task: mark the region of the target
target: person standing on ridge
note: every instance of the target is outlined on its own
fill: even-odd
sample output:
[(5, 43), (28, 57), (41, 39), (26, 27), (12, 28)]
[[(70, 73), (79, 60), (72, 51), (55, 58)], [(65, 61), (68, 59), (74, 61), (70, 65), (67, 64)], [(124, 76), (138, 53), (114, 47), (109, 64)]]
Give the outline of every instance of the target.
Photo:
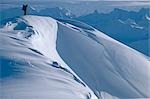
[(24, 15), (28, 14), (27, 13), (27, 9), (28, 5), (23, 5), (22, 8), (23, 12), (24, 10)]

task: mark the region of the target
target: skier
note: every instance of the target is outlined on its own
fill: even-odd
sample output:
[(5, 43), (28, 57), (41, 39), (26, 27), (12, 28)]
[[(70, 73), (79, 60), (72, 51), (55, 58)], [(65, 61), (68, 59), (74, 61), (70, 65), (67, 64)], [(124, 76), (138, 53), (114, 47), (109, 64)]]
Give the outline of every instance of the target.
[(23, 5), (22, 8), (23, 12), (24, 10), (24, 15), (28, 14), (27, 13), (27, 9), (28, 5)]

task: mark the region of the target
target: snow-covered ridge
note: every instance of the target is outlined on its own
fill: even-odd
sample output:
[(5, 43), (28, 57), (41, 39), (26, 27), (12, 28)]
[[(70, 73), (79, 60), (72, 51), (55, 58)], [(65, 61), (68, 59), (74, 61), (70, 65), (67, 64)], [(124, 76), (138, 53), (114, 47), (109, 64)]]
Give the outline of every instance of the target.
[(76, 75), (63, 61), (59, 56), (56, 51), (57, 26), (57, 22), (54, 19), (47, 17), (29, 16), (25, 16), (18, 19), (14, 22), (9, 22), (5, 27), (0, 30), (0, 35), (2, 42), (0, 43), (1, 47), (0, 51), (1, 51), (0, 58), (1, 56), (1, 79), (0, 77), (1, 84), (0, 88), (1, 92), (0, 97), (2, 99), (30, 99), (36, 98), (37, 99), (67, 99), (97, 99), (93, 92), (89, 89), (87, 85), (78, 77)]
[[(5, 27), (0, 30), (1, 43), (0, 55), (2, 62), (2, 74), (0, 79), (2, 82), (0, 88), (3, 94), (1, 94), (2, 99), (9, 99), (12, 95), (13, 99), (34, 99), (32, 98), (41, 99), (41, 98), (48, 99), (97, 99), (97, 97), (101, 99), (122, 98), (145, 98), (149, 97), (150, 89), (149, 90), (150, 84), (149, 86), (150, 77), (149, 73), (150, 67), (149, 68), (150, 62), (146, 57), (146, 56), (138, 52), (133, 49), (128, 47), (109, 37), (99, 31), (94, 29), (87, 25), (84, 25), (80, 23), (76, 23), (72, 21), (68, 22), (69, 21), (64, 20), (60, 22), (53, 19), (49, 17), (33, 16), (24, 16), (20, 18), (16, 20), (18, 21), (10, 22)], [(9, 95), (6, 93), (10, 93)]]

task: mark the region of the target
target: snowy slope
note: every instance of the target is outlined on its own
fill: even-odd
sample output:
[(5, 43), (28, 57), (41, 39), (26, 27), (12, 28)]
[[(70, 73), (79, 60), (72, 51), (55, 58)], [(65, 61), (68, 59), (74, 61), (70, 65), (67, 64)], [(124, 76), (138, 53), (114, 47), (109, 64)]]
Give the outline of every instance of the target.
[[(56, 21), (50, 18), (42, 17), (31, 16), (27, 16), (17, 20), (17, 23), (12, 23), (6, 26), (0, 30), (0, 37), (1, 43), (0, 41), (1, 49), (0, 47), (1, 67), (1, 74), (0, 79), (1, 83), (0, 90), (1, 90), (0, 99), (56, 99), (97, 99), (91, 90), (77, 77), (73, 73), (70, 69), (61, 59), (57, 53), (55, 49), (57, 30), (57, 25)], [(53, 61), (58, 62), (58, 65), (53, 63)]]
[[(49, 17), (31, 16), (25, 16), (19, 19), (15, 19), (16, 21), (9, 22), (5, 27), (0, 30), (0, 43), (1, 71), (2, 71), (0, 80), (1, 84), (0, 88), (1, 92), (0, 97), (3, 99), (22, 99), (50, 99), (97, 99), (97, 97), (101, 99), (117, 99), (117, 97), (122, 98), (145, 98), (150, 97), (149, 93), (150, 93), (149, 85), (150, 77), (149, 73), (150, 67), (150, 62), (147, 57), (140, 53), (114, 40), (102, 33), (87, 25), (78, 22), (67, 20), (63, 20), (57, 21)], [(59, 64), (54, 64), (53, 62), (57, 62)]]
[[(61, 56), (70, 67), (80, 76), (83, 81), (87, 83), (94, 92), (97, 90), (99, 91), (103, 90), (115, 96), (128, 98), (133, 97), (131, 98), (142, 97), (150, 97), (149, 92), (150, 94), (149, 83), (150, 77), (149, 73), (150, 67), (150, 63), (146, 57), (142, 54), (112, 39), (100, 32), (96, 30), (92, 31), (93, 30), (87, 30), (83, 28), (81, 29), (77, 27), (76, 28), (78, 29), (72, 28), (67, 28), (65, 27), (67, 26), (59, 24), (57, 46), (58, 51)], [(73, 26), (68, 26), (71, 27)]]

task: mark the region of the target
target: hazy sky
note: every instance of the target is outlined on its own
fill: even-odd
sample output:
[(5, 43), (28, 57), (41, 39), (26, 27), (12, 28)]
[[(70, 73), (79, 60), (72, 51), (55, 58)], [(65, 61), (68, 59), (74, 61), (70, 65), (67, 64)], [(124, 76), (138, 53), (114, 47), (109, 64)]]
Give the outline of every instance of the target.
[(135, 1), (139, 2), (137, 1), (143, 1), (150, 2), (150, 0), (0, 0), (0, 3), (4, 3), (15, 2), (31, 2), (38, 1), (42, 2), (53, 1), (58, 2), (56, 1), (63, 2), (74, 2), (87, 1), (126, 1), (137, 2)]
[(0, 0), (1, 1), (5, 2), (6, 1), (63, 1), (61, 2), (65, 1), (63, 2), (68, 1), (70, 1), (68, 2), (73, 1), (150, 1), (148, 0)]

